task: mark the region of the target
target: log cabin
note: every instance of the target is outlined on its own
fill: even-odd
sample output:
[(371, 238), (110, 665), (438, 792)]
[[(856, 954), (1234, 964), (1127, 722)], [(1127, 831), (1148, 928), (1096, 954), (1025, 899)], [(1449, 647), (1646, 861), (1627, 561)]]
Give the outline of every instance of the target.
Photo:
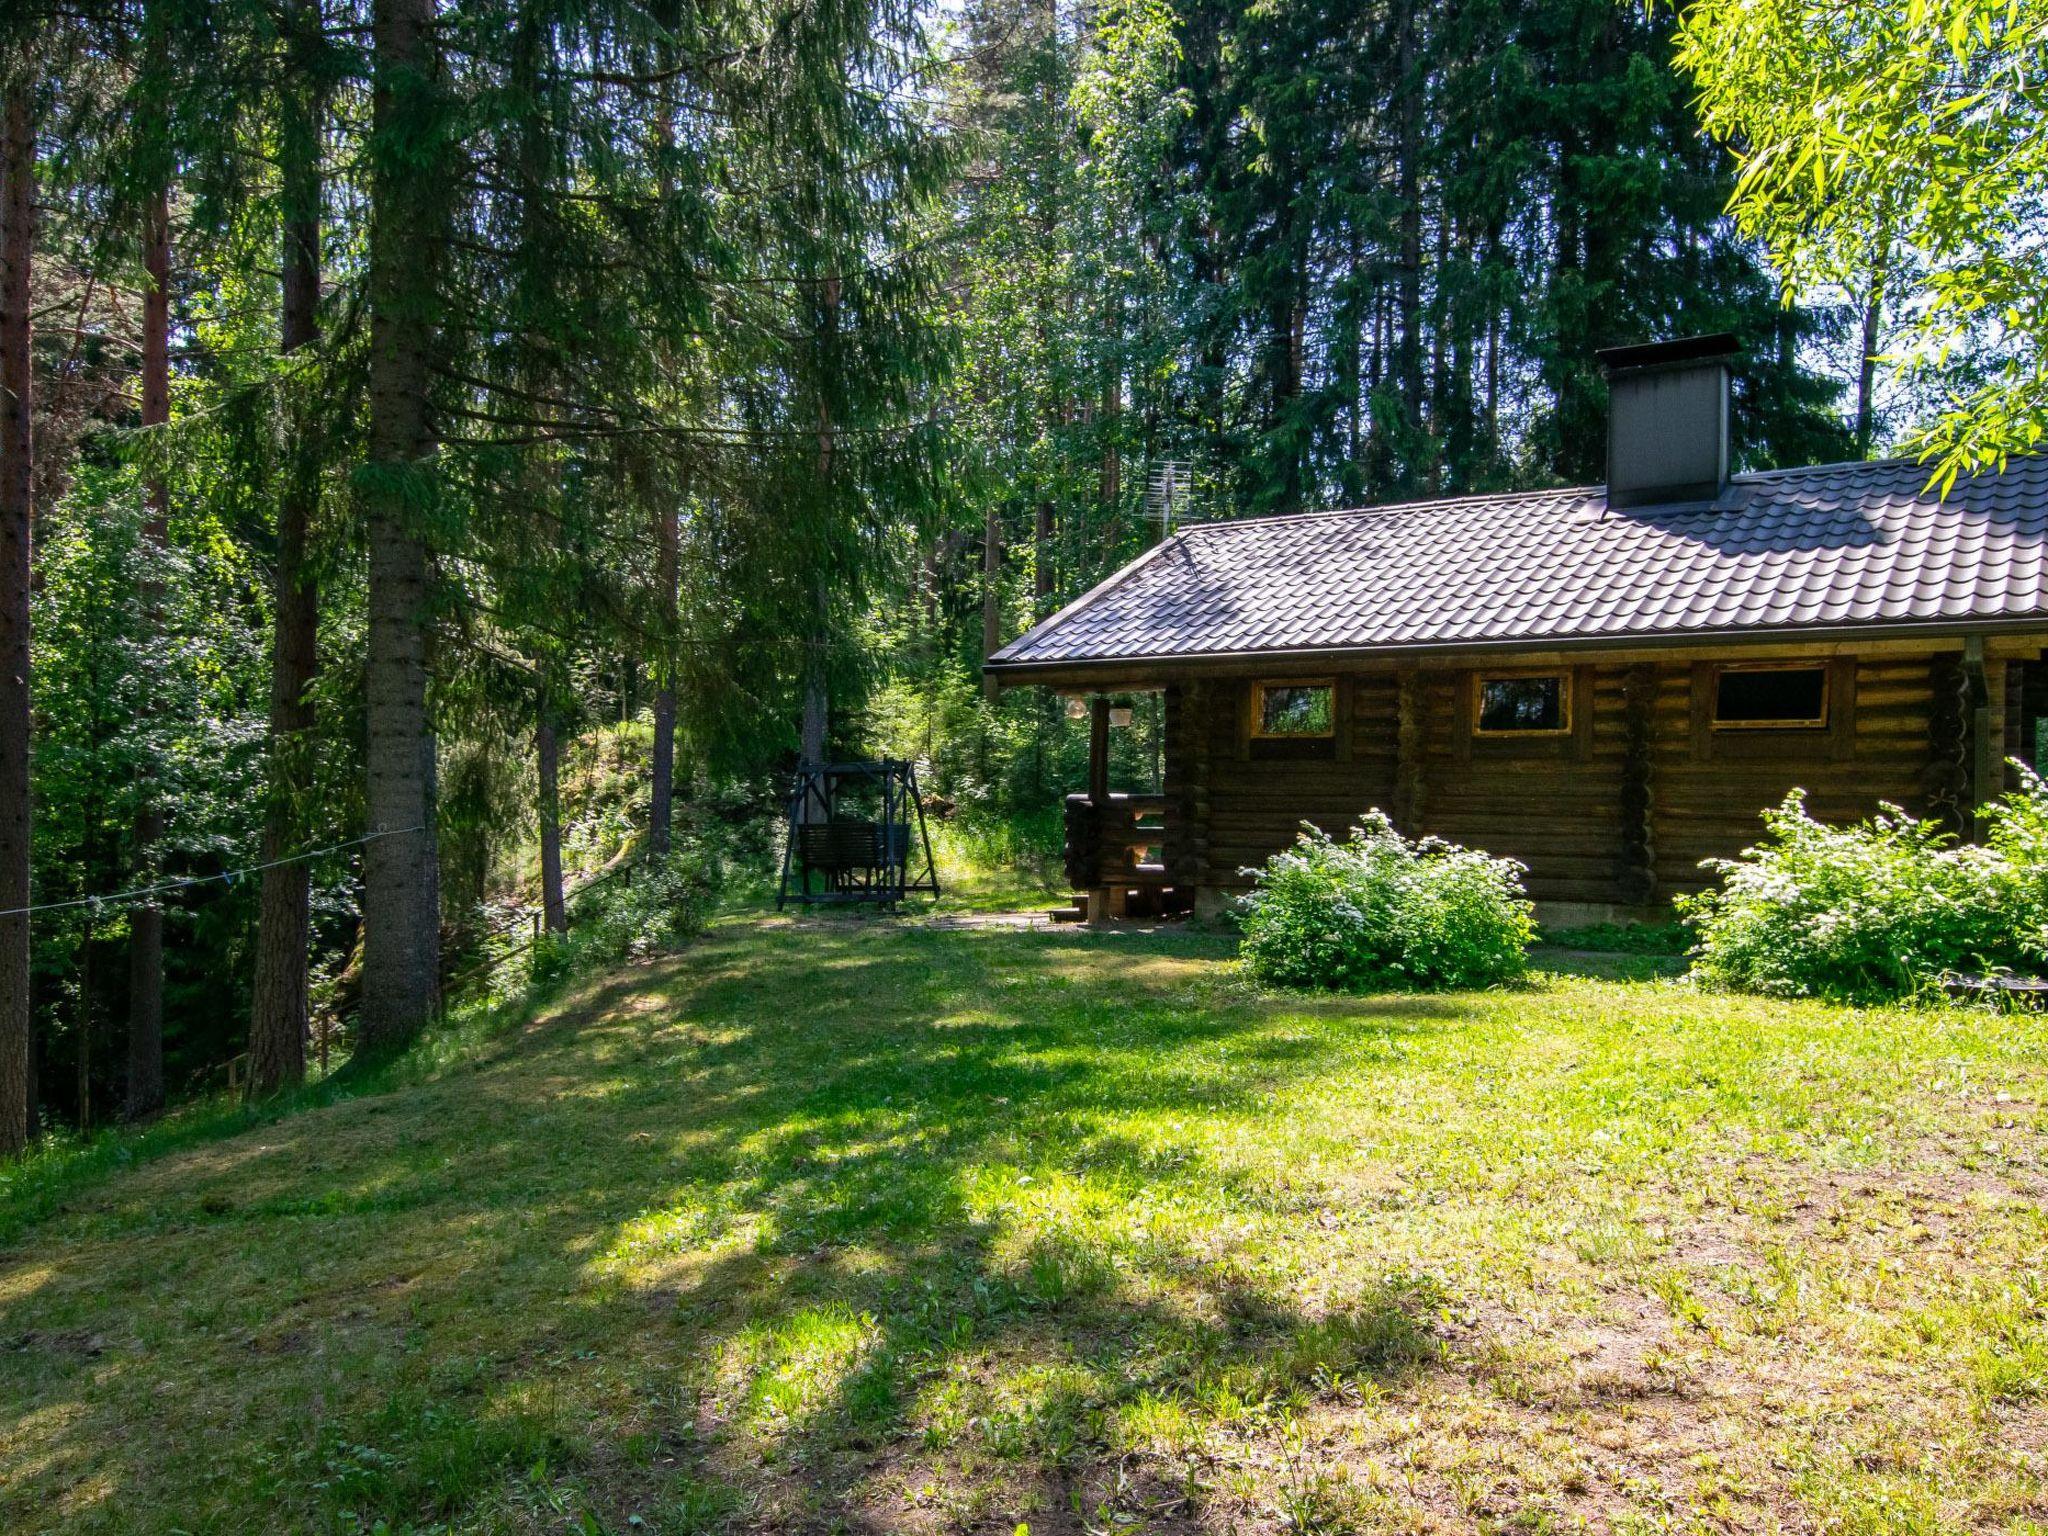
[[(986, 671), (1002, 686), (1038, 685), (1089, 701), (1090, 784), (1067, 800), (1067, 875), (1086, 919), (1175, 910), (1215, 913), (1252, 884), (1248, 870), (1289, 844), (1305, 821), (1340, 836), (1366, 808), (1382, 808), (1409, 835), (1434, 835), (1519, 860), (1545, 923), (1660, 920), (1674, 895), (1711, 882), (1702, 860), (1735, 855), (1760, 835), (1759, 815), (1797, 785), (1822, 819), (1857, 819), (1891, 802), (1969, 836), (1978, 805), (2010, 784), (2009, 758), (2034, 762), (2048, 696), (2048, 458), (2029, 457), (1935, 490), (1925, 464), (1896, 460), (1731, 474), (1728, 337), (1708, 337), (1603, 352), (1611, 389), (1607, 484), (1188, 525), (989, 658)], [(1151, 795), (1112, 790), (1107, 772), (1110, 719), (1147, 691), (1163, 695), (1162, 781)]]

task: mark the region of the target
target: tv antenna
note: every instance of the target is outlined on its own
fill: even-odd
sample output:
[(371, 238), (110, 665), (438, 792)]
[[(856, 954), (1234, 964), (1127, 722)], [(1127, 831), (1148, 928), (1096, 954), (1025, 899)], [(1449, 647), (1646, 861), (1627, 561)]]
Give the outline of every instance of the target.
[(1148, 517), (1159, 520), (1163, 538), (1171, 536), (1177, 523), (1190, 520), (1200, 520), (1204, 476), (1190, 460), (1161, 460), (1152, 467), (1147, 483), (1146, 504)]

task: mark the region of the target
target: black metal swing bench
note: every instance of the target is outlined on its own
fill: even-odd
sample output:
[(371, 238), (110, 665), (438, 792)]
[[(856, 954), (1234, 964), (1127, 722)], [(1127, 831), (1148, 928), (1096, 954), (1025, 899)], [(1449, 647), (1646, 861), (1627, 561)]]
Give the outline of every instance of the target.
[(912, 763), (886, 759), (875, 761), (800, 766), (788, 804), (788, 825), (777, 904), (778, 910), (792, 900), (802, 904), (896, 903), (913, 894), (939, 895), (940, 890)]

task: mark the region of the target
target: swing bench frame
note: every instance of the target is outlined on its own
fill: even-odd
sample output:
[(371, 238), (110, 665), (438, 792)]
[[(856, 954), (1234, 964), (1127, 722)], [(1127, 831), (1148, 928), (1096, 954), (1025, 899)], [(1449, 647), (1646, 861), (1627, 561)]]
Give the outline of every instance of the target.
[[(884, 760), (800, 765), (787, 805), (787, 829), (777, 901), (778, 911), (791, 901), (804, 905), (873, 903), (889, 907), (914, 894), (941, 894), (913, 764), (904, 760)], [(878, 789), (881, 802), (880, 820), (838, 817), (841, 789), (854, 785)]]

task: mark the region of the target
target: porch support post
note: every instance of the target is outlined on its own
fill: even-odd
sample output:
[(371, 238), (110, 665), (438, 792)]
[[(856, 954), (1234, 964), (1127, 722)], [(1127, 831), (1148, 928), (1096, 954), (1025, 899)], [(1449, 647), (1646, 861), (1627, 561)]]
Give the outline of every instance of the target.
[(1946, 830), (1958, 836), (1967, 836), (1971, 829), (1973, 799), (1972, 778), (1972, 735), (1973, 717), (1970, 679), (1962, 657), (1957, 652), (1940, 652), (1931, 657), (1929, 672), (1933, 698), (1928, 724), (1929, 759), (1926, 800), (1929, 815), (1939, 820)]
[(1963, 666), (1968, 685), (1970, 769), (1970, 819), (1972, 836), (1979, 836), (1984, 829), (1980, 809), (2002, 790), (2003, 775), (1993, 732), (1993, 711), (1982, 635), (1965, 637)]
[(1109, 850), (1101, 836), (1110, 802), (1109, 781), (1109, 698), (1097, 693), (1090, 701), (1089, 774), (1089, 798), (1095, 812), (1095, 843), (1092, 875), (1095, 882), (1088, 894), (1088, 922), (1095, 923), (1123, 916), (1123, 892), (1101, 884), (1102, 866), (1109, 856)]
[(1109, 698), (1099, 694), (1091, 698), (1089, 749), (1089, 793), (1091, 801), (1099, 808), (1107, 806), (1109, 799)]

